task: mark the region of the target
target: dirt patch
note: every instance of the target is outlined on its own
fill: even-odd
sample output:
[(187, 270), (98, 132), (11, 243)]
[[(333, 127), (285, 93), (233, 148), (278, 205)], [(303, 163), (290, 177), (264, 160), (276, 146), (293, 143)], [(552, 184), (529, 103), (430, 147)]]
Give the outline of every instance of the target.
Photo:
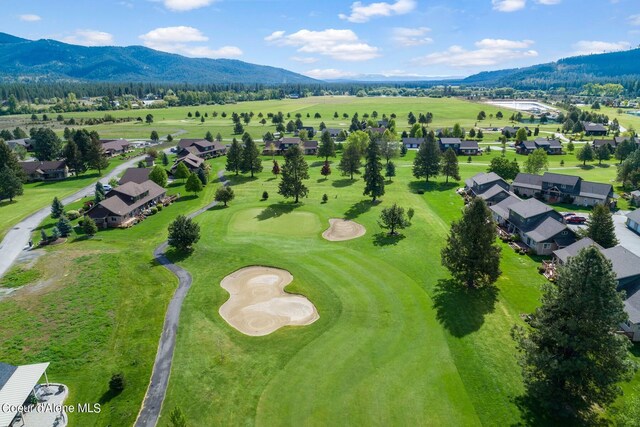
[(219, 314), (233, 327), (246, 335), (255, 336), (262, 336), (267, 335), (284, 326), (297, 326), (308, 325), (320, 318), (315, 307), (305, 296), (286, 293), (283, 289), (293, 280), (293, 276), (286, 270), (268, 267), (252, 266), (240, 269), (225, 277), (221, 283), (221, 287), (228, 291), (230, 295), (229, 299), (220, 307)]
[(330, 226), (322, 235), (326, 240), (333, 241), (344, 241), (354, 239), (363, 236), (366, 232), (366, 228), (362, 225), (350, 220), (338, 219), (330, 219), (329, 222)]

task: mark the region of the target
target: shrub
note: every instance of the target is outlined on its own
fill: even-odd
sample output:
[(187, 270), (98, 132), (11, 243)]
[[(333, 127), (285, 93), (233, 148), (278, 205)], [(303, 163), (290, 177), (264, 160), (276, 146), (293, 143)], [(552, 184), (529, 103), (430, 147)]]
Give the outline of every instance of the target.
[(163, 205), (162, 204), (158, 204), (157, 206), (156, 204), (156, 208), (158, 212), (162, 211), (163, 207)]
[(109, 382), (109, 390), (114, 393), (118, 393), (122, 392), (125, 388), (126, 384), (124, 376), (122, 373), (115, 373), (117, 374), (113, 374)]
[(421, 189), (419, 189), (418, 191), (417, 189), (417, 194), (425, 194), (425, 190)]
[(266, 191), (265, 190), (262, 194), (262, 200), (267, 200), (269, 196), (268, 192)]
[(545, 272), (545, 267), (543, 266), (538, 266), (538, 271), (541, 275), (542, 274)]
[(158, 212), (158, 208), (155, 206), (154, 206), (150, 208), (150, 212), (152, 216), (153, 215), (157, 213)]
[(78, 210), (70, 210), (68, 211), (67, 211), (66, 215), (69, 220), (74, 220), (80, 217), (81, 216)]
[(322, 203), (327, 203), (328, 201), (328, 196), (325, 192), (325, 194), (323, 194), (322, 199)]

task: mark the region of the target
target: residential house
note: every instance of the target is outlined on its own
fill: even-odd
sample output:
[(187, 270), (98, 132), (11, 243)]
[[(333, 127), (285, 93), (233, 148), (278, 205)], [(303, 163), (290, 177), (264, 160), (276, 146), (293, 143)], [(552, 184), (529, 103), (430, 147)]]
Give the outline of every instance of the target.
[(459, 152), (462, 142), (459, 138), (452, 138), (444, 137), (439, 139), (439, 146), (442, 152), (446, 151), (448, 148), (452, 148), (457, 154)]
[(384, 127), (370, 127), (365, 130), (368, 131), (372, 133), (376, 133), (383, 134), (386, 130), (386, 128)]
[(102, 228), (113, 227), (125, 227), (134, 223), (139, 215), (152, 206), (160, 202), (166, 195), (166, 190), (150, 180), (138, 184), (131, 181), (112, 189), (108, 198), (102, 201), (89, 210), (88, 215), (95, 221), (97, 226)]
[[(502, 130), (501, 134), (507, 137), (507, 138), (511, 138), (516, 136), (517, 132), (520, 128), (521, 127), (505, 126)], [(531, 130), (527, 127), (525, 127), (525, 128), (527, 132), (527, 136), (531, 136), (532, 134)]]
[(486, 173), (482, 172), (477, 174), (472, 177), (465, 180), (465, 190), (473, 196), (478, 196), (484, 193), (496, 185), (506, 191), (509, 191), (510, 187), (508, 183), (498, 175), (493, 172)]
[(227, 153), (227, 146), (217, 141), (211, 142), (205, 139), (181, 139), (178, 144), (178, 156), (185, 156), (187, 153), (204, 159), (221, 156)]
[(640, 190), (635, 190), (630, 193), (631, 199), (632, 202), (635, 203), (636, 206), (640, 205)]
[(408, 137), (406, 138), (402, 138), (402, 142), (407, 149), (418, 149), (423, 142), (425, 142), (425, 138), (414, 138)]
[(377, 123), (380, 128), (381, 127), (387, 128), (389, 123), (389, 120), (385, 118), (386, 119), (378, 120)]
[(129, 141), (122, 139), (116, 140), (100, 140), (102, 147), (104, 151), (105, 155), (111, 157), (119, 154), (123, 154), (129, 151), (130, 145)]
[(55, 161), (35, 161), (19, 162), (19, 164), (25, 173), (27, 180), (31, 182), (36, 181), (49, 181), (62, 180), (68, 178), (69, 170), (64, 160), (57, 160)]
[(326, 128), (325, 131), (329, 133), (329, 135), (333, 138), (337, 138), (341, 131), (342, 133), (343, 129), (335, 128)]
[(548, 154), (553, 155), (562, 154), (562, 146), (560, 141), (556, 139), (537, 138), (534, 140), (528, 140), (519, 142), (516, 146), (516, 151), (521, 154), (531, 154), (534, 150), (539, 149), (543, 149)]
[(640, 234), (640, 209), (637, 209), (632, 211), (627, 214), (626, 224), (628, 228), (637, 233)]
[(613, 152), (617, 145), (615, 139), (594, 139), (592, 143), (594, 149), (599, 149), (603, 146), (608, 146), (609, 150)]
[(493, 211), (493, 216), (497, 223), (507, 228), (508, 232), (516, 234), (536, 255), (550, 255), (555, 250), (563, 248), (575, 242), (575, 235), (564, 223), (561, 215), (549, 206), (535, 199), (520, 200), (513, 195), (488, 208)]
[(196, 172), (204, 163), (203, 159), (193, 154), (189, 153), (179, 158), (177, 158), (170, 170), (173, 175), (179, 163), (184, 163), (187, 168), (192, 172)]
[(608, 205), (615, 203), (613, 189), (612, 185), (608, 184), (585, 181), (580, 177), (576, 176), (545, 172), (542, 176), (523, 173), (519, 173), (514, 180), (511, 186), (511, 191), (520, 196), (525, 197), (540, 197), (551, 203), (561, 202), (574, 204), (584, 206), (593, 206), (596, 204), (604, 204)]
[(614, 137), (614, 149), (619, 144), (625, 141), (635, 142), (636, 144), (640, 145), (640, 138), (636, 136), (637, 137), (621, 136), (617, 136), (619, 137)]
[(606, 258), (611, 262), (613, 271), (615, 275), (617, 290), (625, 290), (625, 296), (624, 307), (629, 317), (628, 321), (619, 326), (633, 341), (640, 341), (640, 258), (622, 246), (616, 246), (611, 248), (605, 249), (589, 238), (584, 238), (568, 246), (554, 252), (554, 261), (559, 265), (563, 265), (567, 263), (570, 258), (576, 256), (582, 249), (592, 246), (596, 247), (602, 254)]
[(152, 169), (148, 168), (127, 168), (125, 172), (122, 177), (119, 181), (119, 185), (122, 185), (128, 182), (133, 182), (139, 184), (149, 180), (149, 175)]
[(598, 123), (582, 122), (586, 136), (605, 136), (609, 130), (602, 124)]
[(307, 136), (310, 138), (314, 136), (316, 133), (315, 128), (313, 127), (304, 126), (300, 128), (295, 130), (294, 135), (297, 136), (298, 136), (300, 131), (304, 130), (307, 132)]
[(479, 155), (481, 152), (477, 141), (473, 140), (465, 140), (461, 141), (459, 149), (457, 154), (462, 155)]
[(23, 138), (21, 139), (16, 139), (5, 141), (8, 146), (11, 150), (15, 150), (18, 146), (24, 147), (23, 148), (28, 151), (32, 151), (33, 149), (31, 141), (31, 139), (27, 138)]
[[(262, 155), (270, 155), (274, 154), (281, 155), (291, 147), (294, 146), (299, 146), (302, 150), (304, 154), (311, 155), (317, 154), (318, 146), (318, 141), (303, 141), (297, 137), (288, 137), (290, 138), (285, 138), (266, 144)], [(272, 149), (272, 144), (273, 146), (273, 152)]]

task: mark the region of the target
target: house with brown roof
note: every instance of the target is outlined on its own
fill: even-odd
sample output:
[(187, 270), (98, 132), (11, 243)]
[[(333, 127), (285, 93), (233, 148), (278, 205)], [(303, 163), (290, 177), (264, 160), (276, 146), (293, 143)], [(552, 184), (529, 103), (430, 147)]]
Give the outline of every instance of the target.
[(204, 159), (221, 156), (227, 153), (227, 146), (217, 141), (211, 142), (205, 139), (181, 139), (178, 144), (178, 156), (183, 156), (187, 154), (191, 154)]
[(56, 161), (39, 161), (19, 162), (19, 164), (25, 173), (27, 180), (31, 182), (36, 181), (49, 181), (62, 180), (68, 178), (69, 170), (64, 160), (58, 160)]
[(109, 193), (109, 197), (96, 205), (88, 212), (88, 216), (94, 220), (97, 226), (102, 228), (113, 227), (125, 227), (133, 224), (137, 221), (137, 217), (142, 214), (145, 210), (159, 203), (166, 195), (166, 190), (150, 180), (140, 183), (136, 183), (132, 181), (127, 182), (115, 188)]
[(117, 140), (100, 140), (105, 154), (106, 155), (111, 157), (119, 154), (123, 154), (130, 150), (130, 142), (124, 139), (119, 139)]
[(127, 168), (125, 172), (122, 177), (119, 181), (119, 185), (127, 184), (125, 183), (129, 182), (133, 182), (139, 184), (149, 180), (149, 175), (152, 169), (148, 168)]
[(204, 160), (202, 158), (190, 153), (178, 158), (174, 163), (170, 170), (171, 173), (174, 173), (179, 163), (184, 163), (187, 168), (192, 172), (196, 172), (204, 164)]
[[(262, 155), (270, 155), (274, 154), (281, 155), (292, 146), (299, 146), (302, 150), (304, 154), (311, 155), (316, 155), (318, 148), (318, 141), (313, 140), (311, 141), (303, 141), (297, 137), (285, 137), (278, 140), (265, 144)], [(273, 146), (273, 153), (272, 150), (272, 144)]]

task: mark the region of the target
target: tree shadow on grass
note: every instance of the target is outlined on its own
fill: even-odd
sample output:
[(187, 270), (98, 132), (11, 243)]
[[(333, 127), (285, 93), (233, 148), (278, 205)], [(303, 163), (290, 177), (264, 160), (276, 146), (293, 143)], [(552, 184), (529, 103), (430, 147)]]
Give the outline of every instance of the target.
[(230, 206), (225, 206), (224, 204), (220, 203), (208, 209), (208, 211), (212, 211), (223, 210), (229, 207)]
[(512, 399), (511, 399), (518, 408), (522, 416), (523, 422), (511, 425), (516, 426), (560, 426), (564, 427), (593, 426), (598, 426), (603, 427), (612, 425), (609, 421), (603, 419), (600, 414), (594, 411), (587, 413), (569, 415), (563, 418), (553, 413), (547, 408), (542, 407), (538, 401), (525, 391), (525, 393)]
[(178, 187), (183, 186), (184, 182), (174, 181), (167, 185), (167, 188), (174, 188)]
[(376, 246), (384, 246), (397, 245), (401, 241), (407, 237), (402, 234), (397, 233), (390, 235), (385, 232), (381, 232), (373, 235), (373, 244)]
[(455, 337), (463, 337), (480, 329), (484, 322), (485, 315), (493, 312), (497, 298), (498, 291), (496, 287), (490, 286), (478, 289), (471, 289), (452, 279), (443, 279), (438, 281), (434, 291), (433, 299), (438, 321)]
[(119, 391), (114, 391), (110, 389), (103, 393), (103, 395), (99, 398), (98, 403), (102, 405), (103, 405), (107, 403), (113, 399), (121, 394), (121, 392)]
[(0, 201), (0, 208), (10, 205), (15, 204), (18, 202), (14, 199), (13, 201), (9, 201), (8, 199), (6, 200), (4, 200)]
[(373, 205), (371, 201), (367, 200), (363, 200), (352, 205), (344, 214), (344, 219), (352, 220), (365, 213), (369, 211)]
[(315, 161), (309, 165), (311, 166), (309, 167), (319, 167), (324, 165), (324, 161)]
[[(165, 252), (164, 255), (169, 261), (173, 263), (177, 263), (186, 260), (193, 252), (193, 248), (189, 251), (181, 251), (176, 249), (172, 247), (168, 247)], [(158, 262), (155, 258), (151, 261), (157, 265), (164, 265), (160, 262)]]
[(580, 169), (585, 170), (591, 170), (595, 168), (595, 166), (590, 164), (588, 165), (580, 164), (578, 165), (577, 165)]
[(254, 176), (255, 177), (241, 175), (229, 174), (230, 175), (226, 175), (226, 177), (232, 185), (238, 185), (243, 184), (248, 182), (252, 182), (258, 180), (258, 178)]
[(268, 206), (261, 211), (256, 217), (259, 221), (263, 221), (269, 219), (274, 218), (290, 213), (296, 209), (297, 207), (301, 206), (301, 203), (296, 204), (292, 203), (277, 203)]
[(459, 187), (459, 183), (455, 182), (447, 182), (449, 183), (441, 182), (433, 182), (417, 181), (413, 181), (408, 184), (410, 190), (414, 193), (422, 194), (423, 193), (437, 191), (442, 192), (451, 190), (455, 188)]
[(351, 180), (350, 178), (344, 178), (346, 179), (342, 179), (336, 180), (332, 182), (332, 186), (337, 188), (341, 188), (353, 185), (356, 181), (356, 179)]
[(195, 199), (199, 196), (192, 194), (190, 195), (182, 196), (175, 200), (174, 203), (179, 203), (184, 202)]

